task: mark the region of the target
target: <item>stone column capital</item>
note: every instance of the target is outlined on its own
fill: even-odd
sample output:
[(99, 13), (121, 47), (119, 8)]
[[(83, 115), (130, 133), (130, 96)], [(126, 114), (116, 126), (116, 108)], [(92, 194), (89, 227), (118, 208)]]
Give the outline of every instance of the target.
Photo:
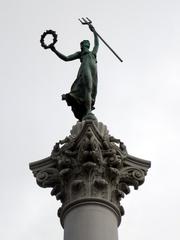
[(37, 182), (40, 187), (48, 187), (52, 188), (51, 195), (55, 195), (57, 200), (61, 200), (62, 206), (57, 213), (63, 226), (64, 217), (68, 211), (74, 207), (81, 204), (94, 203), (106, 206), (112, 210), (117, 216), (118, 224), (120, 224), (121, 217), (124, 213), (124, 209), (121, 205), (121, 199), (130, 192), (130, 186), (132, 186), (136, 189), (144, 183), (145, 177), (150, 166), (150, 162), (145, 160), (134, 157), (129, 155), (123, 142), (111, 136), (105, 125), (99, 122), (91, 120), (88, 120), (79, 122), (72, 128), (70, 136), (56, 143), (50, 156), (49, 157), (36, 162), (30, 163), (30, 168), (33, 172)]

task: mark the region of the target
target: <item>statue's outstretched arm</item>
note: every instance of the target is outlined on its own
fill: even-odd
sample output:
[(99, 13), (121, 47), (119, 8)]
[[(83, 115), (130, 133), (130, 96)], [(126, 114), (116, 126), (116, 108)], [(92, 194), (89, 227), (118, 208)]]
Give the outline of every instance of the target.
[(89, 25), (90, 30), (93, 32), (94, 36), (94, 47), (92, 52), (96, 55), (99, 47), (99, 41), (95, 28), (91, 25)]
[(51, 49), (58, 57), (64, 61), (70, 61), (75, 60), (80, 58), (80, 52), (77, 52), (68, 56), (63, 55), (63, 54), (56, 50), (54, 46), (52, 47), (51, 48)]

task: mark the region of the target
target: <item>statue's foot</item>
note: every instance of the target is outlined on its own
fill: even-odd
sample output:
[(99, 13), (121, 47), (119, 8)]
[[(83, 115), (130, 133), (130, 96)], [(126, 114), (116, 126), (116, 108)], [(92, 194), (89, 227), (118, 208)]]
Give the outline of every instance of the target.
[(97, 119), (95, 115), (91, 112), (87, 113), (82, 119), (83, 120), (90, 120), (97, 121)]

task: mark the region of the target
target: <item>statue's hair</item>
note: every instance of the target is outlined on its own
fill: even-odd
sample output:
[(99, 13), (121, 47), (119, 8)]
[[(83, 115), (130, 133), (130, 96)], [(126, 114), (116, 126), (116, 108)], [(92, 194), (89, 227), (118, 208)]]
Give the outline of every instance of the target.
[(89, 47), (90, 47), (90, 43), (89, 40), (84, 40), (79, 44), (82, 46), (84, 44), (88, 46)]

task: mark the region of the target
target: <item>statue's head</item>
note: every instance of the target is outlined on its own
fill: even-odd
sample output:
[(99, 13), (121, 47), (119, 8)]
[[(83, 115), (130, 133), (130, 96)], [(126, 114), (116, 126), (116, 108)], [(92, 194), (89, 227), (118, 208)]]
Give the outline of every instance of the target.
[(88, 50), (90, 48), (90, 44), (89, 40), (83, 40), (80, 44), (81, 49), (87, 48)]

